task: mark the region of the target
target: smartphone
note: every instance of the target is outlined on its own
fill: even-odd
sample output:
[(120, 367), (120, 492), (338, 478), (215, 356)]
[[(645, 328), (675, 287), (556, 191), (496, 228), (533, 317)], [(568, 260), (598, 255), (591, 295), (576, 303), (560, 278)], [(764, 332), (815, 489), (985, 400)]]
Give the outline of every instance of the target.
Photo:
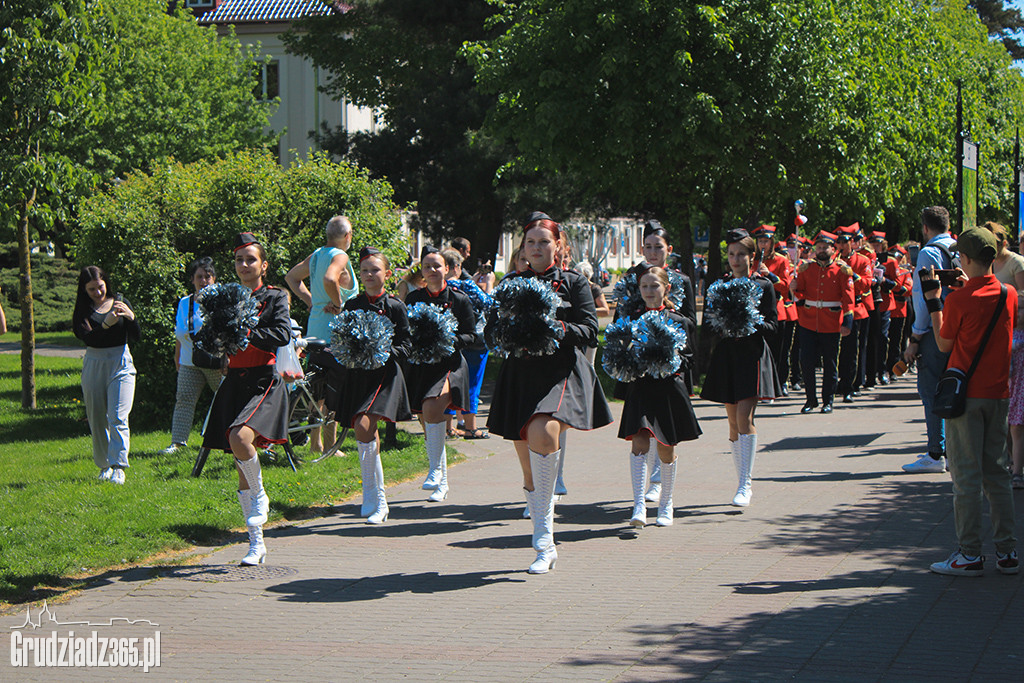
[(955, 269), (936, 269), (934, 273), (942, 286), (946, 287), (955, 286), (959, 280), (959, 271)]
[(118, 292), (115, 296), (114, 298), (116, 302), (123, 302), (124, 297), (122, 293)]

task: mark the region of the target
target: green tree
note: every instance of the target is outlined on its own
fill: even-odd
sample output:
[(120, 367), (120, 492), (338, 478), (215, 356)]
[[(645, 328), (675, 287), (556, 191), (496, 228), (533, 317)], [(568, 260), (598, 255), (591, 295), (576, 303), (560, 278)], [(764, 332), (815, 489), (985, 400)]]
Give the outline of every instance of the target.
[(486, 26), (495, 9), (485, 0), (447, 0), (425, 3), (414, 0), (365, 1), (354, 2), (346, 12), (306, 20), (284, 39), (291, 51), (307, 57), (328, 74), (324, 91), (377, 112), (381, 128), (370, 132), (321, 131), (318, 139), (323, 148), (369, 170), (374, 178), (387, 178), (394, 186), (398, 202), (416, 205), (410, 224), (439, 241), (459, 235), (470, 238), (478, 255), (495, 252), (501, 231), (517, 224), (529, 211), (542, 205), (552, 216), (566, 215), (584, 205), (575, 185), (538, 175), (530, 169), (503, 170), (514, 150), (480, 131), (494, 98), (476, 89), (473, 71), (459, 51), (465, 42), (483, 39), (495, 33)]
[(989, 36), (999, 41), (1016, 61), (1024, 57), (1024, 46), (1018, 36), (1024, 28), (1024, 16), (1018, 8), (1008, 7), (1004, 0), (973, 0), (967, 4), (973, 8), (986, 27)]
[(43, 0), (26, 0), (17, 4), (0, 3), (0, 81), (5, 85), (0, 99), (0, 213), (6, 221), (15, 220), (19, 255), (20, 301), (22, 344), (22, 407), (33, 410), (36, 405), (34, 361), (35, 346), (29, 221), (32, 215), (64, 202), (67, 188), (76, 185), (76, 167), (59, 149), (60, 136), (73, 125), (92, 121), (93, 100), (98, 84), (92, 77), (97, 47), (93, 39), (85, 3), (80, 0), (60, 3)]
[[(323, 153), (284, 169), (270, 153), (241, 152), (216, 160), (183, 164), (171, 161), (154, 165), (149, 173), (132, 172), (120, 183), (84, 201), (81, 228), (76, 237), (78, 260), (96, 264), (109, 273), (115, 287), (131, 302), (145, 332), (133, 355), (142, 380), (137, 384), (137, 407), (133, 415), (166, 418), (166, 406), (173, 403), (175, 384), (173, 359), (175, 310), (178, 298), (188, 293), (184, 269), (195, 257), (212, 256), (221, 282), (235, 281), (231, 246), (237, 233), (248, 230), (258, 236), (267, 249), (270, 266), (267, 283), (283, 287), (285, 272), (323, 243), (323, 226), (334, 213), (349, 215), (354, 227), (353, 252), (366, 245), (378, 246), (395, 262), (405, 257), (407, 243), (401, 232), (400, 207), (393, 202), (391, 187), (348, 165), (331, 162)], [(297, 304), (292, 315), (301, 320), (304, 313)]]

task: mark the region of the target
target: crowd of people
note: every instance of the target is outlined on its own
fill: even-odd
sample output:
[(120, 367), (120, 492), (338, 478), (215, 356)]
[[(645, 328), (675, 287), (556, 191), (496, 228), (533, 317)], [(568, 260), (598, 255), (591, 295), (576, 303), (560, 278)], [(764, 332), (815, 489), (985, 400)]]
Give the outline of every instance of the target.
[[(846, 403), (914, 366), (926, 422), (927, 450), (903, 470), (924, 473), (951, 471), (959, 548), (932, 571), (965, 575), (981, 574), (980, 501), (982, 491), (990, 499), (999, 572), (1017, 572), (1011, 487), (1024, 489), (1024, 331), (1016, 299), (1024, 283), (1024, 258), (1009, 251), (1006, 230), (994, 222), (952, 238), (946, 209), (928, 206), (922, 213), (923, 244), (889, 245), (883, 232), (863, 233), (857, 224), (780, 241), (775, 226), (730, 230), (726, 237), (727, 272), (706, 288), (701, 335), (710, 342), (700, 398), (724, 405), (737, 480), (733, 506), (749, 506), (757, 447), (756, 406), (802, 388), (806, 401), (800, 413), (832, 412), (836, 394)], [(389, 516), (377, 426), (418, 417), (423, 427), (429, 470), (423, 486), (432, 502), (449, 497), (446, 437), (511, 439), (519, 459), (535, 558), (527, 571), (546, 574), (558, 560), (553, 525), (555, 497), (567, 493), (563, 475), (568, 430), (602, 428), (613, 420), (594, 366), (599, 316), (613, 312), (587, 263), (573, 265), (560, 224), (538, 211), (525, 222), (522, 243), (500, 283), (486, 262), (472, 276), (462, 269), (471, 244), (461, 237), (445, 248), (424, 247), (417, 267), (401, 279), (397, 297), (386, 290), (395, 275), (385, 253), (368, 246), (351, 260), (352, 224), (340, 215), (328, 221), (323, 246), (287, 272), (286, 285), (310, 310), (307, 336), (330, 342), (344, 314), (358, 315), (361, 325), (386, 325), (389, 335), (379, 363), (359, 366), (326, 353), (318, 356), (325, 380), (313, 388), (318, 401), (356, 439), (363, 487), (361, 514), (369, 524), (384, 524)], [(254, 235), (241, 232), (234, 247), (235, 274), (259, 307), (244, 350), (221, 359), (193, 343), (203, 322), (195, 297), (217, 279), (211, 258), (198, 259), (188, 270), (193, 293), (178, 301), (176, 324), (177, 398), (168, 454), (187, 444), (197, 400), (205, 385), (216, 391), (202, 445), (232, 453), (238, 473), (238, 498), (251, 542), (242, 564), (259, 564), (267, 557), (261, 529), (270, 511), (258, 456), (259, 448), (287, 440), (287, 384), (275, 368), (279, 349), (292, 342), (287, 292), (266, 283), (267, 252)], [(628, 522), (638, 528), (647, 525), (647, 503), (657, 503), (656, 526), (672, 525), (677, 445), (702, 435), (693, 407), (698, 302), (691, 279), (667, 266), (672, 247), (665, 229), (649, 220), (643, 236), (644, 260), (628, 271), (615, 291), (615, 341), (639, 348), (661, 333), (662, 348), (648, 348), (628, 369), (603, 365), (618, 381), (614, 395), (624, 401), (617, 435), (628, 443), (633, 504)], [(129, 347), (141, 333), (133, 311), (100, 269), (90, 266), (81, 271), (73, 330), (87, 345), (82, 384), (100, 479), (124, 484), (129, 450), (128, 422), (136, 378)], [(965, 411), (943, 418), (934, 403), (949, 366), (967, 373)], [(497, 350), (502, 356), (485, 429), (475, 421), (488, 357)], [(315, 452), (330, 448), (338, 435), (333, 423), (311, 441)], [(446, 316), (448, 336), (423, 327)], [(1007, 429), (1012, 437), (1012, 466), (1006, 459)], [(822, 370), (820, 402), (816, 376)]]

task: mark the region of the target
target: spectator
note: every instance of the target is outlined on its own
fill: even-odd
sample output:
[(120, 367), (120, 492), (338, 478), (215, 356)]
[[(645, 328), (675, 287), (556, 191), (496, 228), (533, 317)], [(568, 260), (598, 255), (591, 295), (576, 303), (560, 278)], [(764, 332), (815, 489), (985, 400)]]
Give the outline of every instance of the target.
[(129, 347), (140, 339), (140, 327), (130, 306), (120, 294), (114, 295), (106, 272), (95, 266), (86, 266), (80, 273), (72, 323), (74, 334), (87, 345), (81, 380), (86, 413), (91, 433), (94, 462), (100, 470), (99, 480), (124, 485), (130, 444), (129, 415), (133, 404), (136, 373)]
[(212, 257), (203, 257), (194, 261), (189, 268), (189, 280), (194, 289), (194, 293), (181, 298), (178, 303), (175, 321), (175, 362), (177, 373), (176, 397), (171, 430), (171, 443), (161, 454), (170, 455), (186, 445), (193, 422), (196, 404), (205, 385), (215, 392), (221, 383), (223, 359), (194, 348), (193, 339), (203, 324), (201, 310), (196, 304), (195, 297), (203, 288), (216, 282), (216, 273)]
[[(352, 246), (352, 225), (347, 217), (338, 215), (331, 218), (325, 226), (325, 244), (289, 270), (285, 278), (288, 288), (305, 303), (309, 310), (309, 318), (307, 324), (307, 336), (323, 340), (330, 340), (329, 322), (342, 310), (344, 303), (358, 293), (358, 285), (353, 267), (346, 251)], [(323, 427), (323, 440), (319, 426), (310, 432), (310, 450), (314, 453), (320, 453), (334, 445), (336, 437), (336, 422), (332, 421)], [(313, 387), (313, 393), (322, 409), (325, 398), (326, 382), (317, 382)], [(326, 375), (340, 372), (340, 367), (328, 366)], [(311, 281), (308, 288), (304, 282), (307, 278)]]
[(993, 275), (992, 264), (1000, 247), (995, 235), (982, 227), (964, 231), (958, 241), (961, 263), (961, 287), (950, 293), (943, 307), (940, 285), (931, 266), (918, 273), (938, 351), (950, 354), (950, 368), (974, 368), (967, 381), (965, 413), (945, 421), (948, 432), (948, 463), (954, 486), (954, 519), (959, 547), (946, 560), (930, 565), (933, 572), (951, 575), (980, 576), (985, 568), (982, 553), (982, 493), (989, 501), (998, 572), (1015, 575), (1019, 570), (1014, 533), (1014, 509), (1010, 479), (1004, 452), (1009, 391), (1007, 381), (1011, 355), (1012, 329), (1017, 312), (1017, 297)]
[(992, 232), (999, 244), (998, 252), (993, 263), (993, 273), (998, 280), (1013, 287), (1019, 292), (1024, 291), (1024, 257), (1008, 248), (1007, 228), (998, 223), (989, 221), (985, 223), (984, 228)]
[[(919, 251), (914, 272), (912, 290), (912, 305), (914, 313), (911, 335), (903, 357), (908, 365), (918, 359), (917, 386), (924, 410), (927, 436), (927, 451), (914, 461), (902, 466), (903, 471), (914, 473), (940, 473), (946, 470), (945, 452), (946, 448), (944, 421), (933, 414), (931, 409), (937, 381), (947, 367), (948, 355), (937, 346), (932, 331), (932, 323), (920, 286), (920, 274), (922, 270), (953, 268), (952, 250), (957, 243), (949, 233), (949, 214), (946, 208), (938, 205), (924, 208), (921, 215), (922, 228), (925, 244)], [(940, 298), (948, 293), (948, 289), (942, 288)]]
[[(2, 296), (0, 296), (0, 334), (5, 334), (7, 331), (7, 324), (5, 314), (2, 305)], [(2, 289), (0, 289), (0, 295), (2, 295)]]
[(463, 263), (466, 267), (463, 268), (459, 279), (464, 280), (472, 280), (473, 278), (469, 275), (467, 262), (471, 253), (471, 243), (466, 237), (457, 237), (452, 240), (451, 247), (457, 251), (462, 257)]
[[(471, 279), (485, 294), (490, 294), (494, 287), (495, 281), (494, 271), (492, 261), (488, 260), (481, 264)], [(463, 270), (460, 265), (460, 272)]]

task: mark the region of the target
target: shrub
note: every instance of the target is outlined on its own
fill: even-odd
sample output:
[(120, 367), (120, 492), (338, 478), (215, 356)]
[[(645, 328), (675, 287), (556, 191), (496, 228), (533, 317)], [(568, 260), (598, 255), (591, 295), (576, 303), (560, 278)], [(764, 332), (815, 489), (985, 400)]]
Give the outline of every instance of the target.
[[(72, 310), (76, 293), (78, 272), (68, 260), (34, 253), (31, 257), (35, 328), (37, 332), (70, 330)], [(20, 278), (16, 243), (0, 244), (0, 265), (9, 266), (0, 268), (0, 302), (3, 306), (9, 331), (20, 331), (21, 321), (20, 296)]]
[[(406, 239), (401, 232), (400, 209), (392, 200), (392, 189), (386, 182), (373, 180), (350, 165), (335, 163), (322, 154), (282, 169), (272, 155), (261, 152), (242, 152), (223, 159), (184, 165), (172, 162), (153, 167), (149, 174), (136, 173), (85, 203), (74, 257), (79, 266), (94, 264), (109, 272), (113, 286), (133, 304), (143, 330), (142, 339), (133, 352), (139, 373), (134, 415), (167, 417), (174, 398), (173, 329), (176, 300), (191, 291), (184, 278), (188, 264), (199, 255), (213, 257), (220, 281), (235, 281), (231, 248), (237, 232), (253, 231), (266, 247), (270, 266), (267, 281), (283, 288), (286, 271), (323, 243), (323, 228), (330, 216), (340, 213), (350, 216), (354, 227), (353, 255), (364, 245), (378, 246), (393, 259), (406, 258)], [(302, 321), (307, 314), (300, 302), (294, 306), (293, 316)]]

